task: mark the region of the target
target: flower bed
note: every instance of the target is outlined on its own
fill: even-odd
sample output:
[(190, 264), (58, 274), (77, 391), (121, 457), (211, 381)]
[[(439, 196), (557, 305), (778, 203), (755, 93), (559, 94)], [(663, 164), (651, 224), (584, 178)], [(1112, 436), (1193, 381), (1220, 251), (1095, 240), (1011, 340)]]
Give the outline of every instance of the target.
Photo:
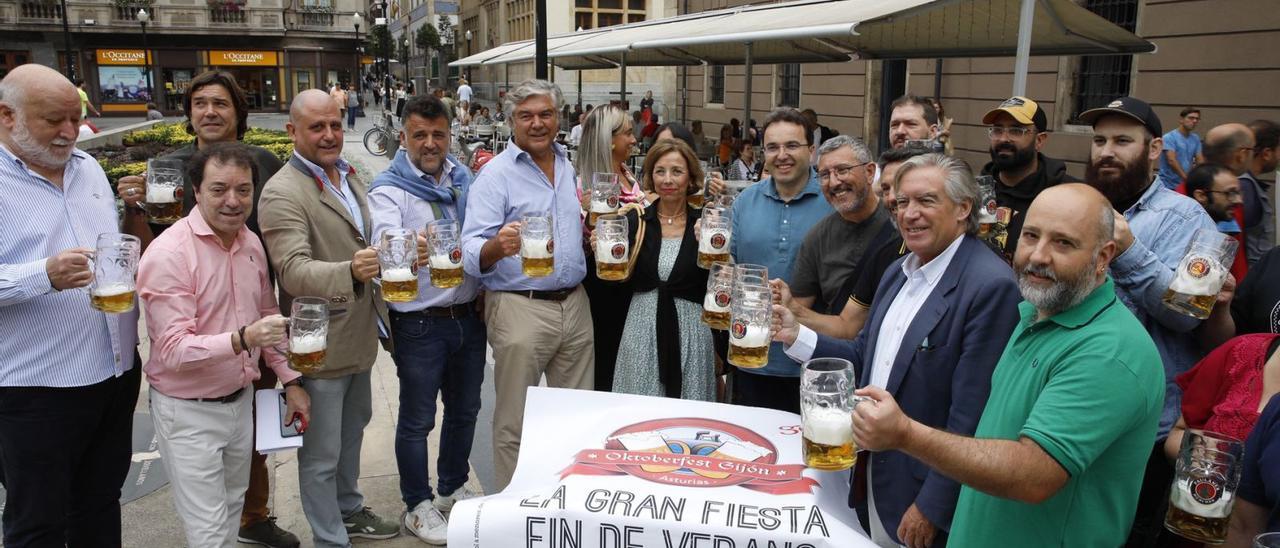
[[(195, 137), (185, 132), (185, 122), (181, 123), (159, 124), (148, 129), (135, 131), (124, 137), (124, 147), (104, 147), (89, 151), (100, 163), (113, 187), (119, 178), (130, 175), (140, 175), (145, 172), (147, 159), (161, 156), (192, 142)], [(285, 131), (252, 128), (247, 130), (242, 141), (246, 144), (260, 146), (270, 151), (284, 163), (292, 153), (293, 144)]]

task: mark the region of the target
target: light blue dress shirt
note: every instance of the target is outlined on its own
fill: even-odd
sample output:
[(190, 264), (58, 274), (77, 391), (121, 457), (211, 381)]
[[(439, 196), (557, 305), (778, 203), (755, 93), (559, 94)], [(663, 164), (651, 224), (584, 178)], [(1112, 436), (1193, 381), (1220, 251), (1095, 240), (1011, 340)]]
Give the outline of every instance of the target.
[(68, 249), (79, 247), (94, 249), (99, 234), (120, 232), (120, 225), (114, 195), (102, 167), (90, 155), (75, 149), (64, 169), (62, 189), (33, 171), (6, 148), (0, 144), (0, 357), (0, 387), (68, 387), (89, 386), (131, 370), (137, 341), (138, 311), (110, 315), (92, 308), (86, 290), (54, 290), (46, 272), (46, 260)]
[(1201, 321), (1170, 309), (1163, 304), (1163, 297), (1195, 231), (1199, 229), (1217, 230), (1216, 225), (1200, 205), (1192, 199), (1166, 188), (1157, 181), (1149, 186), (1137, 203), (1124, 212), (1135, 242), (1113, 261), (1110, 268), (1118, 296), (1148, 331), (1160, 354), (1165, 371), (1166, 395), (1158, 436), (1164, 438), (1180, 414), (1181, 391), (1174, 380), (1177, 375), (1190, 369), (1204, 354), (1190, 333)]
[[(578, 199), (575, 171), (562, 146), (554, 144), (554, 186), (537, 166), (530, 154), (518, 147), (513, 141), (504, 151), (493, 158), (481, 169), (470, 188), (462, 237), (464, 269), (467, 275), (478, 278), (485, 288), (498, 291), (519, 290), (558, 290), (575, 288), (586, 275), (586, 259), (583, 251), (581, 205)], [(521, 220), (522, 214), (549, 211), (553, 219), (554, 271), (547, 277), (531, 278), (523, 274), (519, 254), (502, 258), (484, 272), (480, 268), (480, 249), (507, 223)]]
[[(813, 226), (835, 211), (822, 195), (816, 172), (811, 167), (809, 181), (797, 196), (786, 202), (779, 196), (772, 178), (767, 178), (744, 189), (733, 203), (731, 254), (736, 263), (761, 264), (767, 268), (770, 278), (778, 278), (790, 284), (796, 255), (806, 235)], [(795, 377), (800, 375), (800, 366), (785, 354), (782, 343), (771, 343), (768, 363), (764, 368), (743, 370), (755, 374)]]

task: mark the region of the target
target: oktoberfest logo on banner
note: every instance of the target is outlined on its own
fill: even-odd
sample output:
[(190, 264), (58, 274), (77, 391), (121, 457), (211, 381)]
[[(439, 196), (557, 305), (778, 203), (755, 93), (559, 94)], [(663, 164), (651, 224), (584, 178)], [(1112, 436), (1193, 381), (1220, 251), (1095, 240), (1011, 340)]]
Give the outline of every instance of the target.
[(512, 482), (503, 493), (456, 503), (451, 514), (448, 540), (451, 546), (481, 547), (718, 548), (769, 548), (874, 547), (859, 527), (848, 505), (848, 472), (826, 472), (806, 468), (802, 462), (800, 416), (766, 409), (631, 395), (535, 387), (528, 391), (520, 457)]

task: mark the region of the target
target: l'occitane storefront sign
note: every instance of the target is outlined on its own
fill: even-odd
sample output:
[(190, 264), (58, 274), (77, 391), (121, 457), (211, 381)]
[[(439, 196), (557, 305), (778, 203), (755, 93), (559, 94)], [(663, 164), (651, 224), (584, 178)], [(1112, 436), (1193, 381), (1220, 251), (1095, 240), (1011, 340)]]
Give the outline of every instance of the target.
[(211, 50), (209, 54), (209, 64), (217, 66), (278, 66), (278, 61), (277, 51), (245, 51)]
[(101, 49), (96, 50), (97, 56), (97, 62), (100, 65), (131, 66), (142, 66), (146, 65), (146, 54), (144, 50), (138, 49)]

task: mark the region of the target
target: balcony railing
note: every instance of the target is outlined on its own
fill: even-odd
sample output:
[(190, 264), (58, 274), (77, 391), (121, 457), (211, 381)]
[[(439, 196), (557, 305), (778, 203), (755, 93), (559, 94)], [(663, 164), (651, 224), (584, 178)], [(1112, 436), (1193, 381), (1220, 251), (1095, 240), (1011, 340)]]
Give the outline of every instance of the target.
[(218, 7), (211, 7), (209, 11), (210, 22), (216, 24), (227, 24), (244, 25), (247, 21), (246, 13), (241, 7), (234, 7), (220, 6)]
[(146, 9), (150, 16), (152, 22), (161, 20), (153, 7), (141, 4), (127, 5), (124, 6), (118, 5), (114, 7), (114, 21), (120, 22), (129, 21), (137, 21), (137, 14), (140, 9)]
[(63, 16), (60, 4), (40, 2), (23, 2), (21, 5), (21, 19), (28, 19), (55, 20), (61, 20)]
[(299, 24), (304, 26), (321, 27), (331, 27), (334, 25), (335, 15), (330, 12), (308, 11), (304, 9), (298, 13), (299, 17)]

